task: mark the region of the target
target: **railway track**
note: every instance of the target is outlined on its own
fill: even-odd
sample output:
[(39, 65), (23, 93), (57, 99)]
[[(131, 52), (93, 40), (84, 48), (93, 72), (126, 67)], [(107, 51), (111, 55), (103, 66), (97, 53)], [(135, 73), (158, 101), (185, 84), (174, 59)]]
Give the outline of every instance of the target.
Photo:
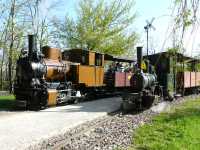
[(124, 148), (131, 144), (132, 134), (133, 130), (142, 124), (149, 121), (151, 118), (151, 116), (155, 114), (148, 110), (147, 111), (139, 113), (140, 114), (129, 114), (121, 115), (121, 111), (118, 111), (111, 114), (111, 115), (96, 122), (94, 124), (84, 128), (83, 130), (79, 131), (71, 136), (59, 142), (53, 143), (55, 144), (50, 147), (46, 147), (45, 149), (58, 150), (91, 150), (98, 149), (105, 150), (114, 149), (118, 147), (116, 146), (124, 147)]
[[(87, 127), (86, 127), (81, 130), (76, 131), (73, 135), (68, 137), (65, 139), (55, 143), (54, 145), (49, 148), (49, 149), (54, 150), (68, 150), (72, 148), (69, 148), (69, 143), (76, 142), (77, 138), (79, 140), (85, 133), (93, 134), (92, 137), (94, 137), (98, 139), (98, 140), (89, 139), (88, 145), (85, 149), (89, 150), (93, 150), (95, 149), (103, 143), (105, 143), (105, 141), (104, 140), (108, 137), (106, 136), (111, 136), (108, 134), (112, 134), (114, 133), (103, 134), (104, 131), (97, 131), (102, 136), (95, 136), (99, 134), (94, 133), (96, 129), (101, 128), (102, 126), (102, 130), (103, 130), (107, 125), (110, 130), (109, 126), (113, 124), (116, 124), (117, 127), (119, 123), (117, 122), (121, 122), (121, 118), (123, 118), (124, 116), (122, 110), (118, 110), (114, 112), (109, 114), (108, 116), (104, 117), (97, 121), (92, 124), (91, 124)], [(131, 117), (128, 115), (127, 117), (125, 113), (126, 122), (125, 120), (124, 123), (125, 121), (128, 126), (125, 128), (128, 128), (133, 129), (135, 126), (136, 125), (132, 126), (132, 118), (134, 115), (139, 116), (143, 113), (141, 112), (133, 112), (131, 113)], [(139, 123), (141, 122), (137, 120), (146, 120), (148, 118), (142, 119), (144, 117), (136, 117), (136, 118), (134, 121), (135, 124), (141, 124)], [(150, 111), (150, 109), (146, 110), (149, 111)], [(155, 105), (158, 103), (154, 104)], [(127, 132), (126, 134), (128, 134)], [(117, 120), (119, 121), (116, 121)], [(141, 121), (142, 122), (144, 121)], [(122, 132), (123, 134), (123, 131)], [(96, 142), (93, 142), (94, 141)]]
[[(105, 126), (105, 124), (110, 124), (115, 121), (114, 120), (113, 118), (119, 118), (120, 115), (121, 117), (124, 112), (121, 109), (111, 113), (105, 117), (99, 120), (94, 123), (89, 125), (89, 126), (81, 130), (79, 130), (71, 136), (70, 136), (65, 139), (55, 143), (52, 147), (49, 148), (52, 150), (59, 150), (63, 149), (61, 150), (66, 149), (67, 150), (71, 148), (67, 148), (69, 143), (71, 143), (73, 141), (75, 142), (76, 140), (74, 139), (77, 139), (86, 133), (91, 132), (95, 129), (102, 126)], [(105, 134), (106, 135), (102, 136), (95, 142), (90, 143), (88, 147), (85, 149), (90, 150), (94, 150), (97, 145), (101, 145), (101, 143), (103, 143), (107, 135)], [(154, 102), (152, 106), (154, 106), (158, 104), (159, 102), (163, 102), (158, 100)], [(135, 111), (137, 112), (132, 112), (132, 114), (137, 115), (139, 113), (141, 113), (141, 111)], [(128, 117), (128, 121), (130, 125), (131, 124), (129, 119)], [(151, 108), (147, 109), (150, 110), (150, 109)], [(108, 123), (109, 122), (111, 123)]]

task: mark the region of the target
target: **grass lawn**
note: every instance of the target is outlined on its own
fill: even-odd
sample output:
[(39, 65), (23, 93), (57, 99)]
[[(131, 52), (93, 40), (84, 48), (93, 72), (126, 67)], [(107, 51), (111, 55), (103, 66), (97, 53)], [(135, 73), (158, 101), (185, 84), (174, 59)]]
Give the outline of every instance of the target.
[(153, 118), (153, 120), (151, 124), (147, 124), (137, 129), (135, 135), (134, 133), (133, 145), (130, 149), (130, 150), (134, 149), (145, 150), (200, 150), (200, 97), (199, 99), (187, 101), (179, 106), (172, 108), (171, 112), (161, 114)]
[(0, 96), (0, 110), (11, 110), (13, 108), (15, 101), (14, 102), (15, 98), (13, 95), (8, 95), (10, 96)]

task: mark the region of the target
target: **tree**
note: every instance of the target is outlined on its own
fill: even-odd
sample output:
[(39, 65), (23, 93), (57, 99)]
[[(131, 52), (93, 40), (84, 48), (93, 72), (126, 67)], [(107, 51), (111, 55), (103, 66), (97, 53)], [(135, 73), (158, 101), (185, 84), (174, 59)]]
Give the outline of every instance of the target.
[(67, 15), (64, 22), (62, 23), (55, 22), (55, 25), (58, 31), (57, 34), (59, 38), (63, 43), (63, 45), (67, 45), (74, 48), (75, 47), (86, 48), (90, 50), (94, 50), (100, 52), (116, 55), (120, 55), (124, 53), (133, 48), (137, 41), (138, 36), (135, 31), (131, 28), (134, 25), (132, 24), (136, 17), (136, 14), (133, 9), (134, 1), (130, 1), (114, 0), (110, 1), (107, 3), (103, 0), (96, 1), (90, 0), (81, 0), (78, 7), (77, 14), (78, 14), (76, 19), (70, 19)]
[(193, 26), (193, 28), (198, 21), (197, 17), (199, 8), (200, 1), (198, 0), (175, 0), (174, 2), (175, 14), (176, 14), (174, 18), (174, 25), (173, 30), (174, 36), (176, 36), (176, 38), (174, 38), (174, 41), (177, 43), (174, 43), (174, 45), (176, 48), (178, 44), (181, 47), (183, 47), (183, 42), (185, 34), (189, 27)]
[[(31, 28), (33, 33), (37, 35), (37, 41), (39, 41), (39, 45), (40, 51), (42, 47), (48, 44), (50, 37), (51, 33), (50, 35), (51, 26), (52, 26), (50, 22), (51, 18), (50, 20), (47, 16), (47, 14), (44, 14), (40, 7), (45, 4), (43, 2), (47, 0), (29, 0), (25, 5), (24, 10), (24, 14), (29, 14), (27, 15), (26, 16), (26, 20), (29, 21), (25, 24), (27, 25)], [(54, 2), (47, 8), (45, 9), (51, 10), (55, 9), (59, 3), (60, 2)]]
[[(1, 27), (3, 27), (2, 31), (1, 32), (1, 43), (0, 47), (2, 51), (3, 49), (3, 56), (1, 64), (1, 85), (3, 88), (3, 67), (5, 62), (8, 61), (8, 75), (10, 91), (12, 90), (12, 81), (13, 67), (13, 63), (15, 63), (13, 59), (16, 54), (17, 51), (15, 51), (13, 50), (15, 49), (17, 50), (17, 48), (20, 44), (21, 33), (21, 29), (19, 26), (17, 27), (16, 15), (17, 15), (19, 8), (20, 10), (20, 5), (18, 5), (16, 4), (16, 0), (9, 0), (11, 1), (2, 2), (1, 4), (5, 7), (6, 7), (2, 13), (2, 22)], [(8, 58), (6, 59), (5, 60), (5, 55)]]
[[(10, 93), (12, 90), (12, 85), (14, 78), (14, 72), (15, 68), (16, 60), (20, 52), (20, 51), (24, 45), (23, 39), (26, 28), (25, 25), (25, 16), (23, 16), (21, 15), (25, 2), (26, 4), (28, 0), (11, 0), (5, 2), (4, 6), (8, 8), (8, 11), (5, 11), (4, 18), (4, 23), (2, 24), (6, 24), (4, 27), (2, 36), (3, 38), (2, 44), (1, 47), (2, 47), (4, 51), (4, 55), (7, 56), (8, 66), (8, 72), (9, 88)], [(2, 76), (1, 78), (1, 85), (2, 83)], [(1, 71), (2, 73), (2, 69), (1, 67)], [(3, 67), (3, 62), (2, 65)]]

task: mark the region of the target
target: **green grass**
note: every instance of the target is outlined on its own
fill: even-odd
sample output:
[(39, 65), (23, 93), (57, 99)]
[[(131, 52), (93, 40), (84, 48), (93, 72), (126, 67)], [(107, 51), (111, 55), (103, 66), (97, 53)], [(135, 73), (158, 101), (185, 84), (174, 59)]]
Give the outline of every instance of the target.
[(192, 100), (188, 101), (181, 105), (174, 108), (168, 113), (164, 113), (154, 117), (152, 123), (144, 125), (136, 130), (136, 132), (134, 135), (133, 141), (133, 145), (130, 149), (130, 150), (134, 149), (147, 150), (199, 150), (200, 148), (200, 99), (196, 99), (198, 100)]
[(11, 110), (13, 108), (15, 101), (15, 97), (12, 95), (8, 95), (10, 96), (0, 96), (0, 110)]

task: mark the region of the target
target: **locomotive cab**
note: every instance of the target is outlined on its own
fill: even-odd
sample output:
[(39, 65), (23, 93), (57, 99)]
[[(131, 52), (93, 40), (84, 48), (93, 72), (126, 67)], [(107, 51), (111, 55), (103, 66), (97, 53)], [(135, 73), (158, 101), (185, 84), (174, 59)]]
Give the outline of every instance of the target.
[(70, 61), (77, 64), (73, 65), (73, 63), (70, 67), (70, 71), (68, 77), (77, 88), (85, 88), (82, 90), (92, 89), (105, 86), (103, 82), (104, 74), (104, 55), (100, 53), (95, 52), (81, 49), (72, 49), (64, 51), (62, 55), (64, 60)]

